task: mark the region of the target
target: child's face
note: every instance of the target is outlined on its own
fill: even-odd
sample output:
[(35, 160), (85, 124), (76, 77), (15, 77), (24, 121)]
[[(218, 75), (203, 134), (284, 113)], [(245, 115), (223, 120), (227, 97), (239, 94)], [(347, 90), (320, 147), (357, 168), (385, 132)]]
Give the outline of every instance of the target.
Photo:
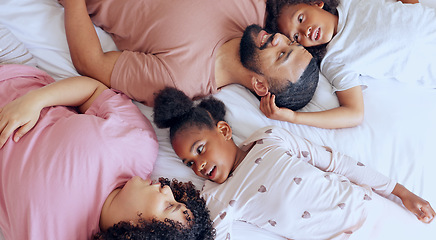
[(233, 168), (236, 156), (236, 152), (237, 147), (231, 138), (231, 129), (228, 133), (229, 128), (223, 132), (220, 127), (209, 129), (205, 127), (201, 128), (195, 126), (182, 130), (181, 130), (173, 137), (172, 144), (177, 155), (181, 158), (183, 162), (195, 172), (195, 174), (203, 178), (219, 183), (223, 183), (228, 177)]
[(305, 47), (309, 47), (321, 45), (330, 42), (336, 33), (338, 17), (322, 9), (324, 5), (321, 1), (319, 4), (310, 5), (306, 4), (289, 5), (284, 7), (281, 12), (278, 22), (279, 31), (291, 39), (295, 40)]
[(152, 184), (151, 179), (144, 180), (137, 176), (130, 179), (123, 187), (124, 188), (114, 190), (114, 192), (110, 194), (103, 207), (100, 221), (102, 229), (106, 229), (121, 221), (126, 221), (134, 224), (138, 222), (139, 218), (138, 213), (144, 220), (149, 221), (156, 219), (163, 222), (166, 218), (180, 222), (184, 225), (187, 225), (186, 215), (182, 212), (187, 211), (192, 218), (192, 213), (188, 210), (184, 204), (175, 201), (173, 194), (169, 186), (166, 186), (162, 188), (160, 183)]

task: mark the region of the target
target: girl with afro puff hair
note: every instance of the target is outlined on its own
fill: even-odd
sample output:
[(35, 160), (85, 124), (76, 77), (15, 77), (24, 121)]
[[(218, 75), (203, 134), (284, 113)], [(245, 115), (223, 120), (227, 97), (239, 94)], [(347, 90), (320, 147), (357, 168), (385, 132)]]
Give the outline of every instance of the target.
[[(289, 239), (349, 239), (389, 239), (390, 234), (400, 232), (405, 235), (403, 239), (424, 239), (436, 230), (433, 225), (425, 224), (433, 220), (435, 213), (430, 204), (395, 181), (355, 160), (328, 147), (315, 144), (277, 126), (268, 126), (257, 130), (239, 146), (234, 143), (230, 126), (224, 119), (226, 113), (224, 103), (212, 97), (201, 100), (198, 104), (189, 99), (183, 92), (173, 88), (166, 88), (156, 96), (154, 110), (154, 121), (160, 129), (170, 127), (170, 140), (175, 152), (188, 167), (198, 176), (207, 179), (200, 193), (206, 200), (216, 231), (216, 239), (233, 239), (232, 227), (235, 221), (243, 221), (275, 233)], [(391, 193), (399, 197), (403, 202), (406, 209), (387, 199)]]

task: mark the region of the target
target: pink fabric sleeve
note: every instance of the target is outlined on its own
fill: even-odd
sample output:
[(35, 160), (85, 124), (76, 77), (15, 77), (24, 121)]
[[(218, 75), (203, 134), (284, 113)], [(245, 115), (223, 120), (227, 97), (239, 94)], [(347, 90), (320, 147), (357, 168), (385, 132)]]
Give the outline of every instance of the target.
[(115, 117), (133, 127), (145, 130), (148, 130), (154, 134), (154, 130), (150, 122), (141, 112), (135, 104), (133, 104), (132, 100), (122, 93), (115, 93), (112, 89), (107, 89), (101, 93), (99, 97), (95, 100), (91, 106), (84, 114), (94, 115), (106, 119), (110, 117)]
[(143, 103), (148, 106), (153, 106), (155, 94), (166, 86), (176, 87), (171, 76), (163, 62), (155, 55), (138, 52), (127, 51), (123, 51), (115, 65), (111, 77), (111, 86), (114, 88), (123, 92), (128, 96), (133, 99)]
[(0, 65), (0, 81), (4, 81), (10, 79), (20, 77), (25, 77), (34, 78), (36, 82), (42, 85), (46, 85), (51, 83), (54, 82), (54, 79), (46, 73), (34, 67), (29, 66), (25, 65), (15, 64), (7, 64), (5, 65)]

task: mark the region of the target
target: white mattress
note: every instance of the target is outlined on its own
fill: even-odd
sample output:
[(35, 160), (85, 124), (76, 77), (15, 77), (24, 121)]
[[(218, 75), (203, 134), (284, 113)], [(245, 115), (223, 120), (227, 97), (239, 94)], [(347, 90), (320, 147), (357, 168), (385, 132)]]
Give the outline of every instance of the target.
[[(369, 166), (373, 167), (401, 183), (436, 206), (436, 188), (432, 186), (436, 181), (436, 158), (433, 150), (436, 146), (436, 90), (403, 85), (391, 80), (364, 78), (369, 87), (364, 91), (365, 111), (364, 123), (355, 128), (328, 130), (276, 121), (265, 118), (258, 108), (259, 102), (251, 93), (241, 86), (233, 85), (224, 88), (215, 96), (225, 103), (228, 111), (226, 117), (233, 129), (234, 139), (237, 144), (241, 142), (256, 129), (268, 125), (279, 125), (314, 142), (332, 147), (350, 155)], [(63, 23), (63, 8), (54, 0), (1, 0), (0, 23), (8, 27), (26, 46), (37, 59), (38, 66), (49, 73), (57, 80), (77, 74), (70, 60)], [(167, 129), (156, 129), (160, 145), (159, 155), (153, 177), (163, 176), (184, 181), (193, 181), (196, 186), (201, 187), (203, 182), (188, 168), (184, 166), (174, 153), (170, 144)], [(331, 94), (330, 87), (321, 75), (319, 87), (312, 102), (302, 110), (315, 111), (332, 108), (338, 105), (335, 95)], [(235, 226), (233, 239), (282, 239), (272, 234), (243, 223), (239, 223)], [(115, 46), (109, 35), (97, 28), (98, 33), (104, 50), (116, 50)], [(141, 104), (137, 103), (142, 112), (151, 119), (152, 109)], [(436, 0), (426, 0), (426, 3), (436, 7)], [(0, 240), (4, 239), (0, 231)]]

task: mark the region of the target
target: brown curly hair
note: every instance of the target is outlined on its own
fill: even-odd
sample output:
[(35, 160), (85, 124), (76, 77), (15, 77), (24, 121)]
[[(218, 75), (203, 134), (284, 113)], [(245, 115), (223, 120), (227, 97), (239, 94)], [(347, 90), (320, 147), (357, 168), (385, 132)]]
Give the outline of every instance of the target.
[(209, 217), (209, 212), (207, 208), (204, 199), (200, 197), (200, 193), (191, 182), (183, 183), (174, 179), (171, 181), (166, 178), (160, 178), (159, 181), (162, 186), (168, 185), (172, 190), (175, 200), (186, 205), (186, 207), (193, 213), (193, 218), (187, 217), (189, 228), (184, 227), (181, 223), (168, 219), (162, 222), (154, 219), (150, 222), (140, 219), (139, 223), (135, 226), (127, 222), (119, 222), (105, 231), (97, 233), (93, 238), (100, 240), (124, 239), (135, 240), (160, 240), (158, 239), (173, 240), (183, 239), (190, 240), (212, 240), (215, 236), (215, 231), (212, 226), (212, 222)]

